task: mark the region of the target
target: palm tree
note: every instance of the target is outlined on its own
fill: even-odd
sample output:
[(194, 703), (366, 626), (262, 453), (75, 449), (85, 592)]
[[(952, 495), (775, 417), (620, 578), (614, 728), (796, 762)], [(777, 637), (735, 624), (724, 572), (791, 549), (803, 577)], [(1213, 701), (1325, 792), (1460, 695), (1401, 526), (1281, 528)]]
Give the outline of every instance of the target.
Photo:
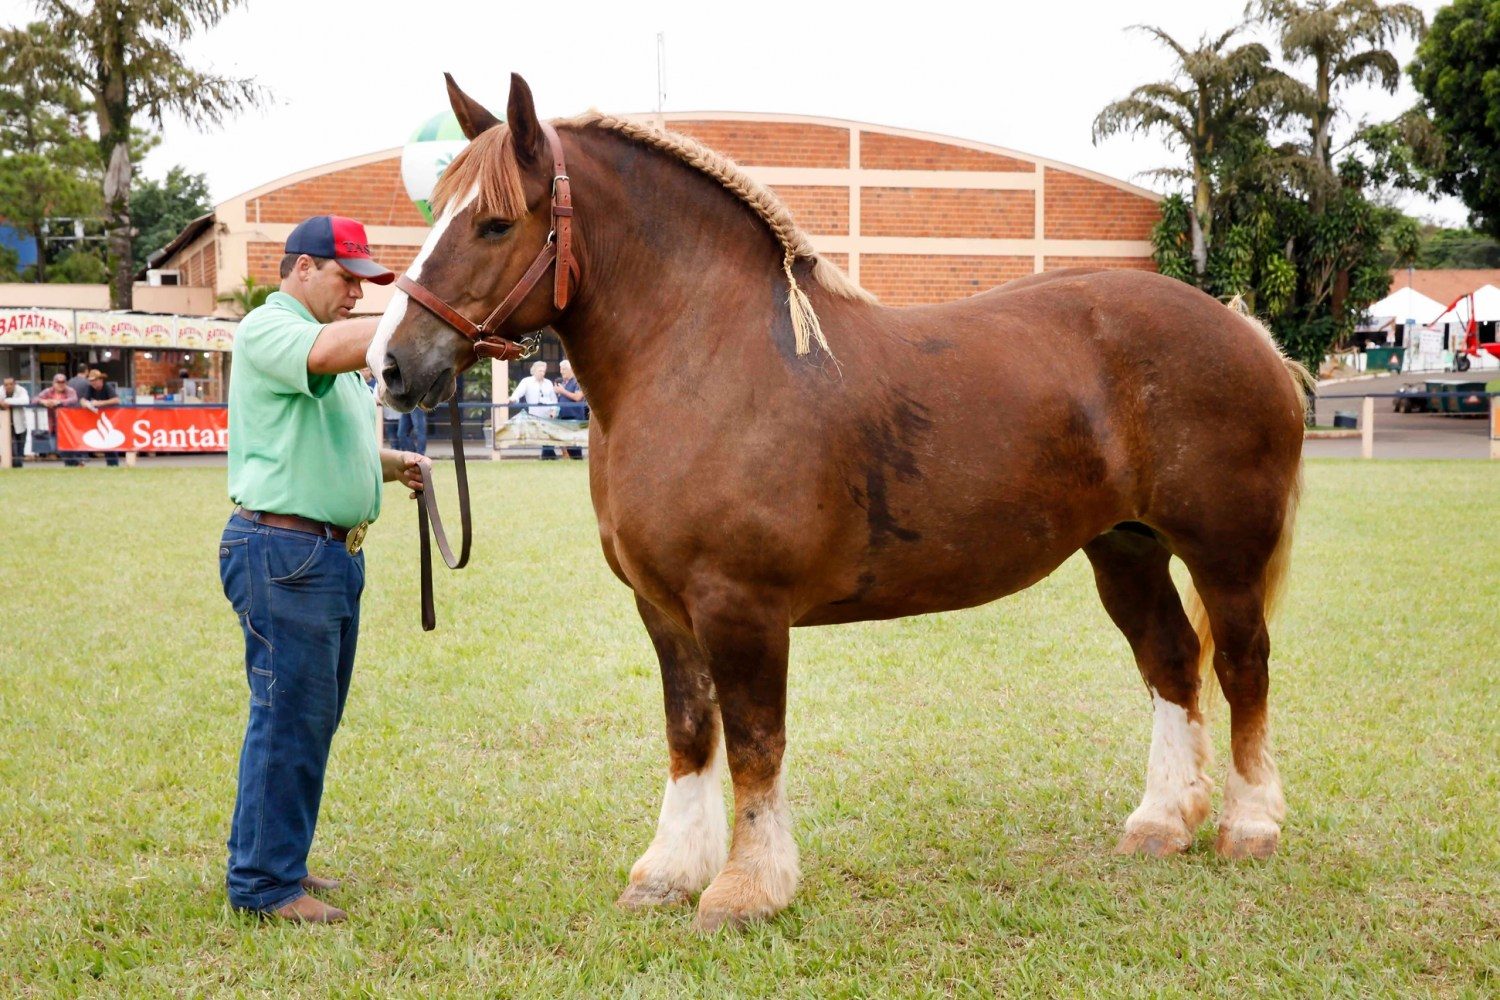
[[(1404, 3), (1383, 4), (1375, 0), (1259, 0), (1247, 6), (1247, 14), (1253, 13), (1277, 32), (1283, 57), (1290, 62), (1313, 61), (1314, 79), (1301, 112), (1308, 116), (1310, 133), (1308, 152), (1313, 165), (1327, 180), (1333, 177), (1330, 129), (1336, 115), (1335, 92), (1348, 84), (1368, 81), (1393, 94), (1400, 82), (1401, 64), (1385, 46), (1406, 32), (1419, 37), (1425, 30), (1425, 18), (1417, 7)], [(1314, 192), (1315, 203), (1322, 201), (1318, 192)]]
[(180, 47), (197, 32), (212, 27), (244, 0), (32, 0), (46, 22), (48, 36), (32, 54), (40, 69), (58, 82), (78, 87), (90, 96), (95, 107), (109, 248), (113, 267), (111, 303), (114, 308), (131, 308), (133, 285), (133, 229), (128, 208), (133, 172), (131, 136), (143, 117), (159, 129), (166, 114), (176, 114), (195, 126), (217, 125), (230, 114), (261, 103), (265, 93), (250, 80), (215, 75), (187, 66)]
[(1150, 173), (1191, 181), (1193, 210), (1189, 215), (1194, 268), (1201, 283), (1212, 243), (1217, 192), (1214, 179), (1216, 159), (1233, 141), (1264, 134), (1268, 120), (1281, 121), (1289, 107), (1300, 101), (1300, 86), (1270, 65), (1270, 53), (1263, 44), (1251, 43), (1225, 50), (1244, 25), (1237, 25), (1216, 37), (1205, 36), (1191, 49), (1157, 26), (1137, 25), (1132, 29), (1147, 32), (1175, 53), (1178, 63), (1172, 79), (1138, 86), (1125, 98), (1107, 105), (1093, 123), (1093, 142), (1124, 132), (1164, 132), (1169, 146), (1187, 151), (1188, 168), (1164, 168)]
[(234, 291), (219, 296), (216, 301), (233, 306), (242, 317), (263, 304), (271, 293), (277, 290), (277, 286), (272, 284), (261, 284), (252, 276), (246, 275), (239, 286)]

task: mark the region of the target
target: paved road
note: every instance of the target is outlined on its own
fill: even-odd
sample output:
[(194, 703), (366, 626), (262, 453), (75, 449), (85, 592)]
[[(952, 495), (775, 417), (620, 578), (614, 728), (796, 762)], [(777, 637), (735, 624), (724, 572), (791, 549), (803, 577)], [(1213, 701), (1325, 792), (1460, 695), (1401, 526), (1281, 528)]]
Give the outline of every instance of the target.
[[(1489, 459), (1488, 422), (1487, 418), (1446, 416), (1428, 413), (1406, 414), (1393, 412), (1391, 399), (1375, 399), (1374, 458), (1460, 458)], [(1337, 382), (1320, 386), (1316, 422), (1323, 426), (1332, 426), (1335, 410), (1360, 413), (1362, 398), (1329, 398), (1333, 396), (1358, 396), (1364, 393), (1392, 393), (1407, 383), (1422, 385), (1429, 379), (1471, 378), (1476, 381), (1500, 380), (1500, 370), (1472, 371), (1465, 373), (1443, 372), (1402, 374), (1362, 380)], [(1361, 457), (1361, 440), (1355, 439), (1308, 440), (1303, 453), (1309, 457)]]

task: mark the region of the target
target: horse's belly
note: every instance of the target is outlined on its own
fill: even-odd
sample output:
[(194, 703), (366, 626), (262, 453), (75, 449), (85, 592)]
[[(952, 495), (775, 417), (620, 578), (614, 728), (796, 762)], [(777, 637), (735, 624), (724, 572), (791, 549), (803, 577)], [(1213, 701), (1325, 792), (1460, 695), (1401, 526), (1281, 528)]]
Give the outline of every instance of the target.
[(846, 594), (811, 607), (794, 621), (795, 626), (810, 626), (885, 619), (954, 610), (981, 605), (1019, 591), (1045, 578), (1098, 531), (1083, 527), (1064, 536), (1053, 534), (1035, 536), (996, 530), (939, 548), (915, 546), (908, 550), (866, 555), (858, 564), (854, 585)]

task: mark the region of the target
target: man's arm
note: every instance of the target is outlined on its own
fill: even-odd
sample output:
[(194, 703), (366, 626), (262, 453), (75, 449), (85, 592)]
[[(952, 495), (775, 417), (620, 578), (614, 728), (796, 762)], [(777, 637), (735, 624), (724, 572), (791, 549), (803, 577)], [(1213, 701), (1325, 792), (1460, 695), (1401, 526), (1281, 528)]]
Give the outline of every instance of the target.
[(528, 381), (531, 377), (526, 375), (518, 384), (515, 390), (509, 398), (509, 402), (514, 403), (520, 402), (522, 397), (528, 387)]
[(379, 316), (336, 321), (323, 326), (308, 355), (307, 366), (310, 373), (323, 375), (357, 371), (366, 366), (366, 355), (380, 321)]
[(566, 389), (562, 383), (556, 383), (556, 390), (557, 394), (570, 400), (575, 402), (582, 401), (584, 397), (584, 393), (581, 389), (576, 392)]

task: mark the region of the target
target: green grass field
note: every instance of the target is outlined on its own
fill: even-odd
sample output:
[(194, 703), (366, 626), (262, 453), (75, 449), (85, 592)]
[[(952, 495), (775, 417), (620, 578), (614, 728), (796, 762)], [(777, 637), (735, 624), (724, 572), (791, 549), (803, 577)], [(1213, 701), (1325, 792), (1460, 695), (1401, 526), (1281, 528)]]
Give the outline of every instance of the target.
[[(0, 685), (0, 995), (571, 996), (1493, 996), (1500, 987), (1500, 551), (1493, 534), (1500, 470), (1494, 463), (1311, 463), (1289, 598), (1273, 632), (1272, 716), (1290, 810), (1280, 854), (1268, 863), (1224, 863), (1213, 852), (1211, 823), (1188, 855), (1160, 862), (1108, 853), (1142, 788), (1150, 730), (1149, 700), (1080, 555), (1032, 590), (974, 612), (794, 633), (787, 776), (805, 878), (786, 913), (746, 932), (697, 937), (687, 908), (643, 915), (615, 909), (630, 865), (652, 837), (665, 766), (658, 671), (629, 596), (601, 559), (581, 466), (513, 462), (474, 469), (479, 531), (472, 568), (439, 580), (439, 632), (424, 636), (417, 624), (414, 513), (393, 487), (370, 542), (361, 660), (331, 766), (313, 869), (348, 880), (331, 899), (354, 913), (349, 925), (313, 929), (264, 924), (228, 909), (221, 878), (246, 696), (238, 630), (216, 580), (216, 539), (226, 513), (222, 469), (47, 469), (0, 475), (0, 566), (4, 567)], [(1228, 717), (1221, 702), (1213, 719), (1222, 785)]]

